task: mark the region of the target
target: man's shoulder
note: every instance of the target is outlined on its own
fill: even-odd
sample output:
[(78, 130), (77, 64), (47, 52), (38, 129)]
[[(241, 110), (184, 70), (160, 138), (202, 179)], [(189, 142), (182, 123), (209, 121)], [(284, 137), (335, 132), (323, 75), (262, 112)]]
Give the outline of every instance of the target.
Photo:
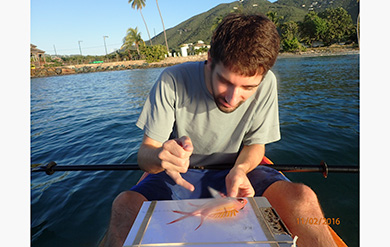
[(265, 92), (274, 91), (272, 90), (277, 90), (277, 79), (274, 73), (270, 70), (264, 75), (264, 76), (263, 80), (262, 80), (258, 89), (255, 94), (257, 99), (257, 97), (258, 97)]
[(261, 104), (265, 101), (271, 98), (275, 98), (277, 94), (277, 87), (278, 89), (277, 83), (277, 79), (274, 73), (270, 70), (269, 70), (264, 77), (258, 89), (254, 95), (254, 99), (257, 104)]
[(264, 77), (264, 78), (260, 86), (262, 89), (263, 90), (277, 90), (277, 79), (274, 73), (270, 70), (269, 70)]
[(205, 62), (203, 61), (197, 61), (195, 62), (187, 62), (179, 64), (174, 65), (166, 68), (164, 71), (165, 73), (174, 74), (187, 73), (193, 71), (193, 72), (197, 72), (202, 64)]
[(276, 82), (276, 77), (274, 73), (270, 70), (266, 73), (266, 74), (264, 78), (264, 80), (267, 80), (272, 82)]
[(164, 83), (172, 84), (175, 91), (183, 91), (187, 93), (187, 94), (191, 94), (196, 93), (204, 80), (203, 67), (204, 62), (188, 62), (176, 65), (166, 68), (161, 75), (161, 80)]

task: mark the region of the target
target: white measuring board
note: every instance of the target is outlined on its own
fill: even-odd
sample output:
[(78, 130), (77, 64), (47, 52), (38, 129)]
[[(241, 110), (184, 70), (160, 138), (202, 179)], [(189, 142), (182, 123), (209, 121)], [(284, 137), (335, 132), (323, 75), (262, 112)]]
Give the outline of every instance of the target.
[(171, 224), (167, 224), (179, 218), (184, 215), (173, 212), (175, 210), (187, 212), (191, 212), (195, 210), (200, 206), (215, 199), (201, 199), (161, 201), (144, 202), (130, 232), (125, 241), (124, 246), (200, 246), (222, 246), (226, 247), (249, 246), (257, 247), (280, 246), (291, 246), (293, 242), (288, 230), (280, 234), (271, 233), (274, 226), (267, 224), (263, 214), (259, 208), (265, 208), (270, 209), (271, 207), (266, 199), (262, 197), (255, 198), (246, 198), (248, 202), (245, 207), (237, 212), (222, 214), (218, 217), (214, 217), (206, 218), (201, 226), (197, 229), (201, 221), (201, 216), (192, 216)]

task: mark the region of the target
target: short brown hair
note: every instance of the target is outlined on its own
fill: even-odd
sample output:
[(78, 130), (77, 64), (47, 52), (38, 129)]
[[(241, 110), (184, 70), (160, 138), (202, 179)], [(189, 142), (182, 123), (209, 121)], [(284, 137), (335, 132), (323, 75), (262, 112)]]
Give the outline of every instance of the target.
[(263, 15), (258, 15), (228, 14), (222, 21), (214, 32), (211, 43), (210, 54), (212, 61), (212, 67), (221, 62), (233, 72), (248, 76), (252, 76), (257, 73), (264, 74), (274, 65), (280, 48), (280, 40), (279, 35), (273, 22)]

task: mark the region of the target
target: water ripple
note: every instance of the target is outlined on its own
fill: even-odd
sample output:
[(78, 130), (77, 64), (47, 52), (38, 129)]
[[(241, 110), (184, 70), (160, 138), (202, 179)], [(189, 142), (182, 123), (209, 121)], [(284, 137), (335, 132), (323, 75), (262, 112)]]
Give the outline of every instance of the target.
[[(155, 69), (105, 72), (42, 78), (31, 79), (31, 164), (46, 164), (50, 161), (56, 161), (59, 165), (106, 164), (125, 162), (136, 162), (136, 154), (143, 135), (142, 131), (135, 127), (135, 123), (150, 89), (162, 70), (162, 68)], [(279, 104), (282, 140), (267, 146), (267, 154), (274, 162), (291, 164), (298, 163), (315, 164), (324, 158), (329, 164), (359, 164), (359, 56), (341, 56), (339, 57), (293, 58), (278, 59), (273, 70), (278, 78)], [(96, 246), (107, 227), (112, 200), (122, 191), (130, 188), (140, 176), (141, 172), (123, 171), (101, 172), (57, 172), (50, 176), (43, 173), (31, 173), (31, 245), (40, 247), (51, 246)], [(356, 234), (358, 227), (353, 219), (358, 218), (358, 182), (355, 177), (333, 175), (324, 182), (315, 175), (289, 175), (292, 180), (305, 183), (316, 189), (325, 211), (331, 217), (340, 217), (346, 215), (338, 232), (352, 247), (356, 242)], [(335, 207), (335, 200), (339, 206)]]

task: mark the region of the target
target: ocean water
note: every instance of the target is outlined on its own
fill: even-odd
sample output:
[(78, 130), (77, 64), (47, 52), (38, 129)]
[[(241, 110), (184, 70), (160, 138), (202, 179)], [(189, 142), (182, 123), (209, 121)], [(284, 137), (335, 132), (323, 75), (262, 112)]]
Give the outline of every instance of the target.
[[(135, 123), (150, 89), (163, 68), (156, 69), (116, 71), (31, 79), (31, 164), (46, 164), (52, 160), (61, 165), (106, 164), (128, 162), (135, 163), (137, 151), (143, 135), (142, 131), (136, 127)], [(273, 70), (278, 79), (279, 103), (282, 140), (266, 146), (266, 155), (277, 164), (319, 164), (323, 159), (330, 165), (359, 165), (359, 55), (342, 56), (279, 58)], [(31, 245), (36, 247), (55, 246), (96, 246), (106, 231), (110, 215), (111, 203), (120, 192), (128, 189), (136, 183), (142, 173), (138, 171), (74, 171), (72, 172), (57, 172), (50, 176), (43, 173), (31, 173)], [(359, 246), (359, 174), (330, 174), (326, 180), (321, 174), (309, 173), (285, 173), (292, 181), (307, 184), (316, 192), (326, 217), (339, 220), (339, 224), (332, 224), (333, 228), (349, 246)]]

